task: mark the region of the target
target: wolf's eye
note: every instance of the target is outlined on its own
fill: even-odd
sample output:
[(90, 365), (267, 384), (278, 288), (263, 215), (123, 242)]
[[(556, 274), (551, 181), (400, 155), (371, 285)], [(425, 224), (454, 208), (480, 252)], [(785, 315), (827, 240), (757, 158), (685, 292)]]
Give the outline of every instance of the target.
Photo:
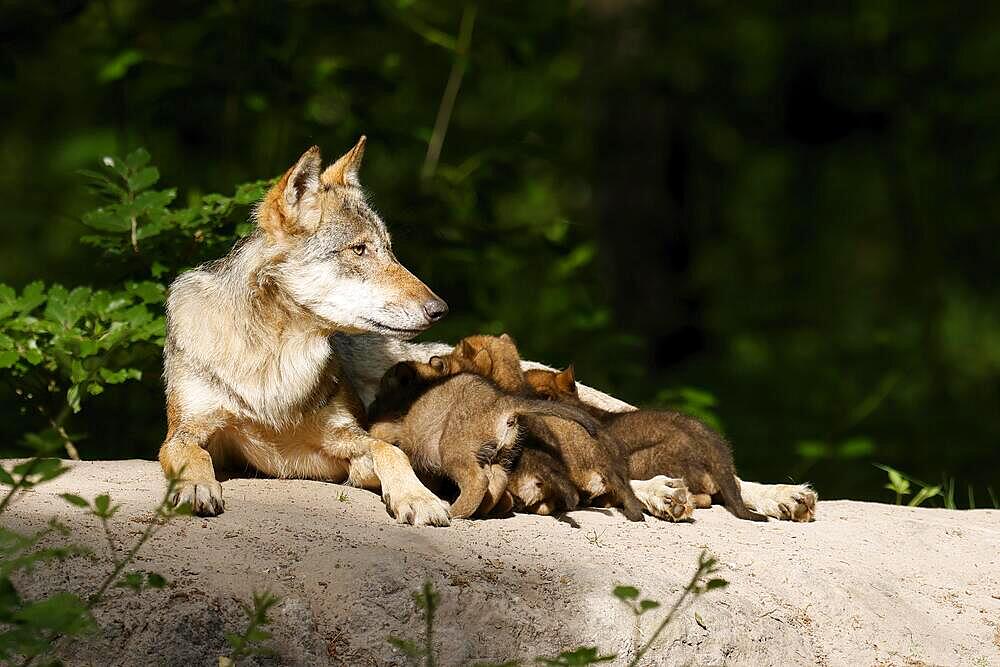
[(367, 248), (366, 244), (358, 244), (351, 247), (355, 254), (360, 257), (365, 255), (367, 252)]

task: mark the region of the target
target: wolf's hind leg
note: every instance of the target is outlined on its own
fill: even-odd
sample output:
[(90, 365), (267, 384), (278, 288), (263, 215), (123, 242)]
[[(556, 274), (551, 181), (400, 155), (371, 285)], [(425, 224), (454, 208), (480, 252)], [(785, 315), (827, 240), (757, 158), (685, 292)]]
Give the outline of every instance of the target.
[(166, 476), (178, 478), (178, 483), (174, 492), (168, 500), (176, 506), (186, 503), (190, 504), (193, 513), (202, 516), (216, 516), (224, 511), (222, 488), (215, 476), (211, 455), (203, 446), (210, 434), (207, 429), (187, 428), (182, 426), (171, 431), (168, 438), (160, 448), (159, 460)]
[(773, 518), (798, 522), (809, 522), (815, 520), (816, 506), (818, 497), (815, 491), (807, 484), (764, 484), (745, 481), (735, 478), (739, 485), (743, 501), (749, 509)]
[(504, 514), (510, 511), (512, 504), (512, 500), (505, 499), (505, 495), (508, 481), (508, 470), (501, 464), (491, 464), (487, 470), (488, 486), (486, 493), (478, 510), (479, 516), (487, 516), (495, 511), (499, 514)]

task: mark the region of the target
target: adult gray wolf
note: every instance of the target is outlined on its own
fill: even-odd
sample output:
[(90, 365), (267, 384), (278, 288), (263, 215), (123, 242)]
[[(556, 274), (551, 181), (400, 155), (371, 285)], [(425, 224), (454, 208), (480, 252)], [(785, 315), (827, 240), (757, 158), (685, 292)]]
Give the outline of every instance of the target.
[[(365, 146), (365, 137), (324, 171), (318, 147), (309, 148), (269, 191), (255, 211), (257, 227), (224, 258), (182, 274), (169, 288), (164, 362), (168, 431), (158, 457), (166, 475), (180, 477), (173, 503), (189, 503), (197, 515), (217, 515), (225, 509), (214, 467), (251, 467), (273, 477), (327, 480), (381, 491), (387, 510), (400, 521), (420, 525), (449, 525), (448, 506), (420, 483), (403, 451), (367, 434), (364, 406), (373, 399), (383, 372), (401, 360), (429, 361), (430, 356), (448, 354), (450, 345), (406, 342), (448, 313), (446, 304), (396, 260), (385, 224), (366, 202), (358, 176)], [(632, 483), (637, 495), (650, 512), (664, 517), (684, 489), (662, 476)], [(792, 485), (743, 485), (744, 493), (757, 496), (753, 506), (766, 515), (768, 505), (799, 501)], [(581, 385), (580, 398), (612, 410), (629, 409), (628, 405)]]

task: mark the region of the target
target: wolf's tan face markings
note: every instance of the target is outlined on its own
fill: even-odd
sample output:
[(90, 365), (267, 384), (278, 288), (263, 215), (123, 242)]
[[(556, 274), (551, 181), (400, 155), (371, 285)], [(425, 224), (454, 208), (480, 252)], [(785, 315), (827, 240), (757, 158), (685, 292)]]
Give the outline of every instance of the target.
[(371, 332), (407, 338), (425, 329), (447, 313), (447, 304), (399, 263), (392, 250), (391, 239), (384, 223), (366, 200), (358, 178), (365, 143), (363, 138), (356, 146), (321, 173), (321, 162), (318, 150), (307, 151), (282, 179), (257, 210), (261, 226), (283, 254), (271, 271), (274, 278), (296, 303), (333, 329), (350, 333)]

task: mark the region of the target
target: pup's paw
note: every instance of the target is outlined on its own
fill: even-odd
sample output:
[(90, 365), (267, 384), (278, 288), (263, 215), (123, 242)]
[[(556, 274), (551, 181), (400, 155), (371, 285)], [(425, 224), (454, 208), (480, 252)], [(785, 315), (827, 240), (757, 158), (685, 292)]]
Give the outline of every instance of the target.
[(760, 490), (749, 499), (744, 496), (748, 506), (760, 513), (773, 518), (798, 522), (809, 522), (815, 519), (817, 501), (818, 497), (815, 491), (806, 484), (797, 485), (793, 484), (777, 484), (775, 485), (761, 485)]
[(384, 495), (384, 500), (389, 512), (398, 522), (418, 526), (450, 526), (450, 507), (448, 503), (438, 498), (428, 490), (420, 486), (395, 493)]
[(221, 484), (214, 480), (197, 482), (181, 482), (168, 500), (175, 507), (185, 503), (189, 504), (193, 513), (199, 516), (215, 516), (224, 512), (225, 504), (222, 495), (222, 489)]
[(682, 521), (690, 518), (694, 511), (692, 496), (686, 487), (683, 479), (670, 478), (664, 475), (659, 475), (647, 480), (632, 480), (630, 484), (636, 496), (650, 514), (659, 518), (674, 521)]

